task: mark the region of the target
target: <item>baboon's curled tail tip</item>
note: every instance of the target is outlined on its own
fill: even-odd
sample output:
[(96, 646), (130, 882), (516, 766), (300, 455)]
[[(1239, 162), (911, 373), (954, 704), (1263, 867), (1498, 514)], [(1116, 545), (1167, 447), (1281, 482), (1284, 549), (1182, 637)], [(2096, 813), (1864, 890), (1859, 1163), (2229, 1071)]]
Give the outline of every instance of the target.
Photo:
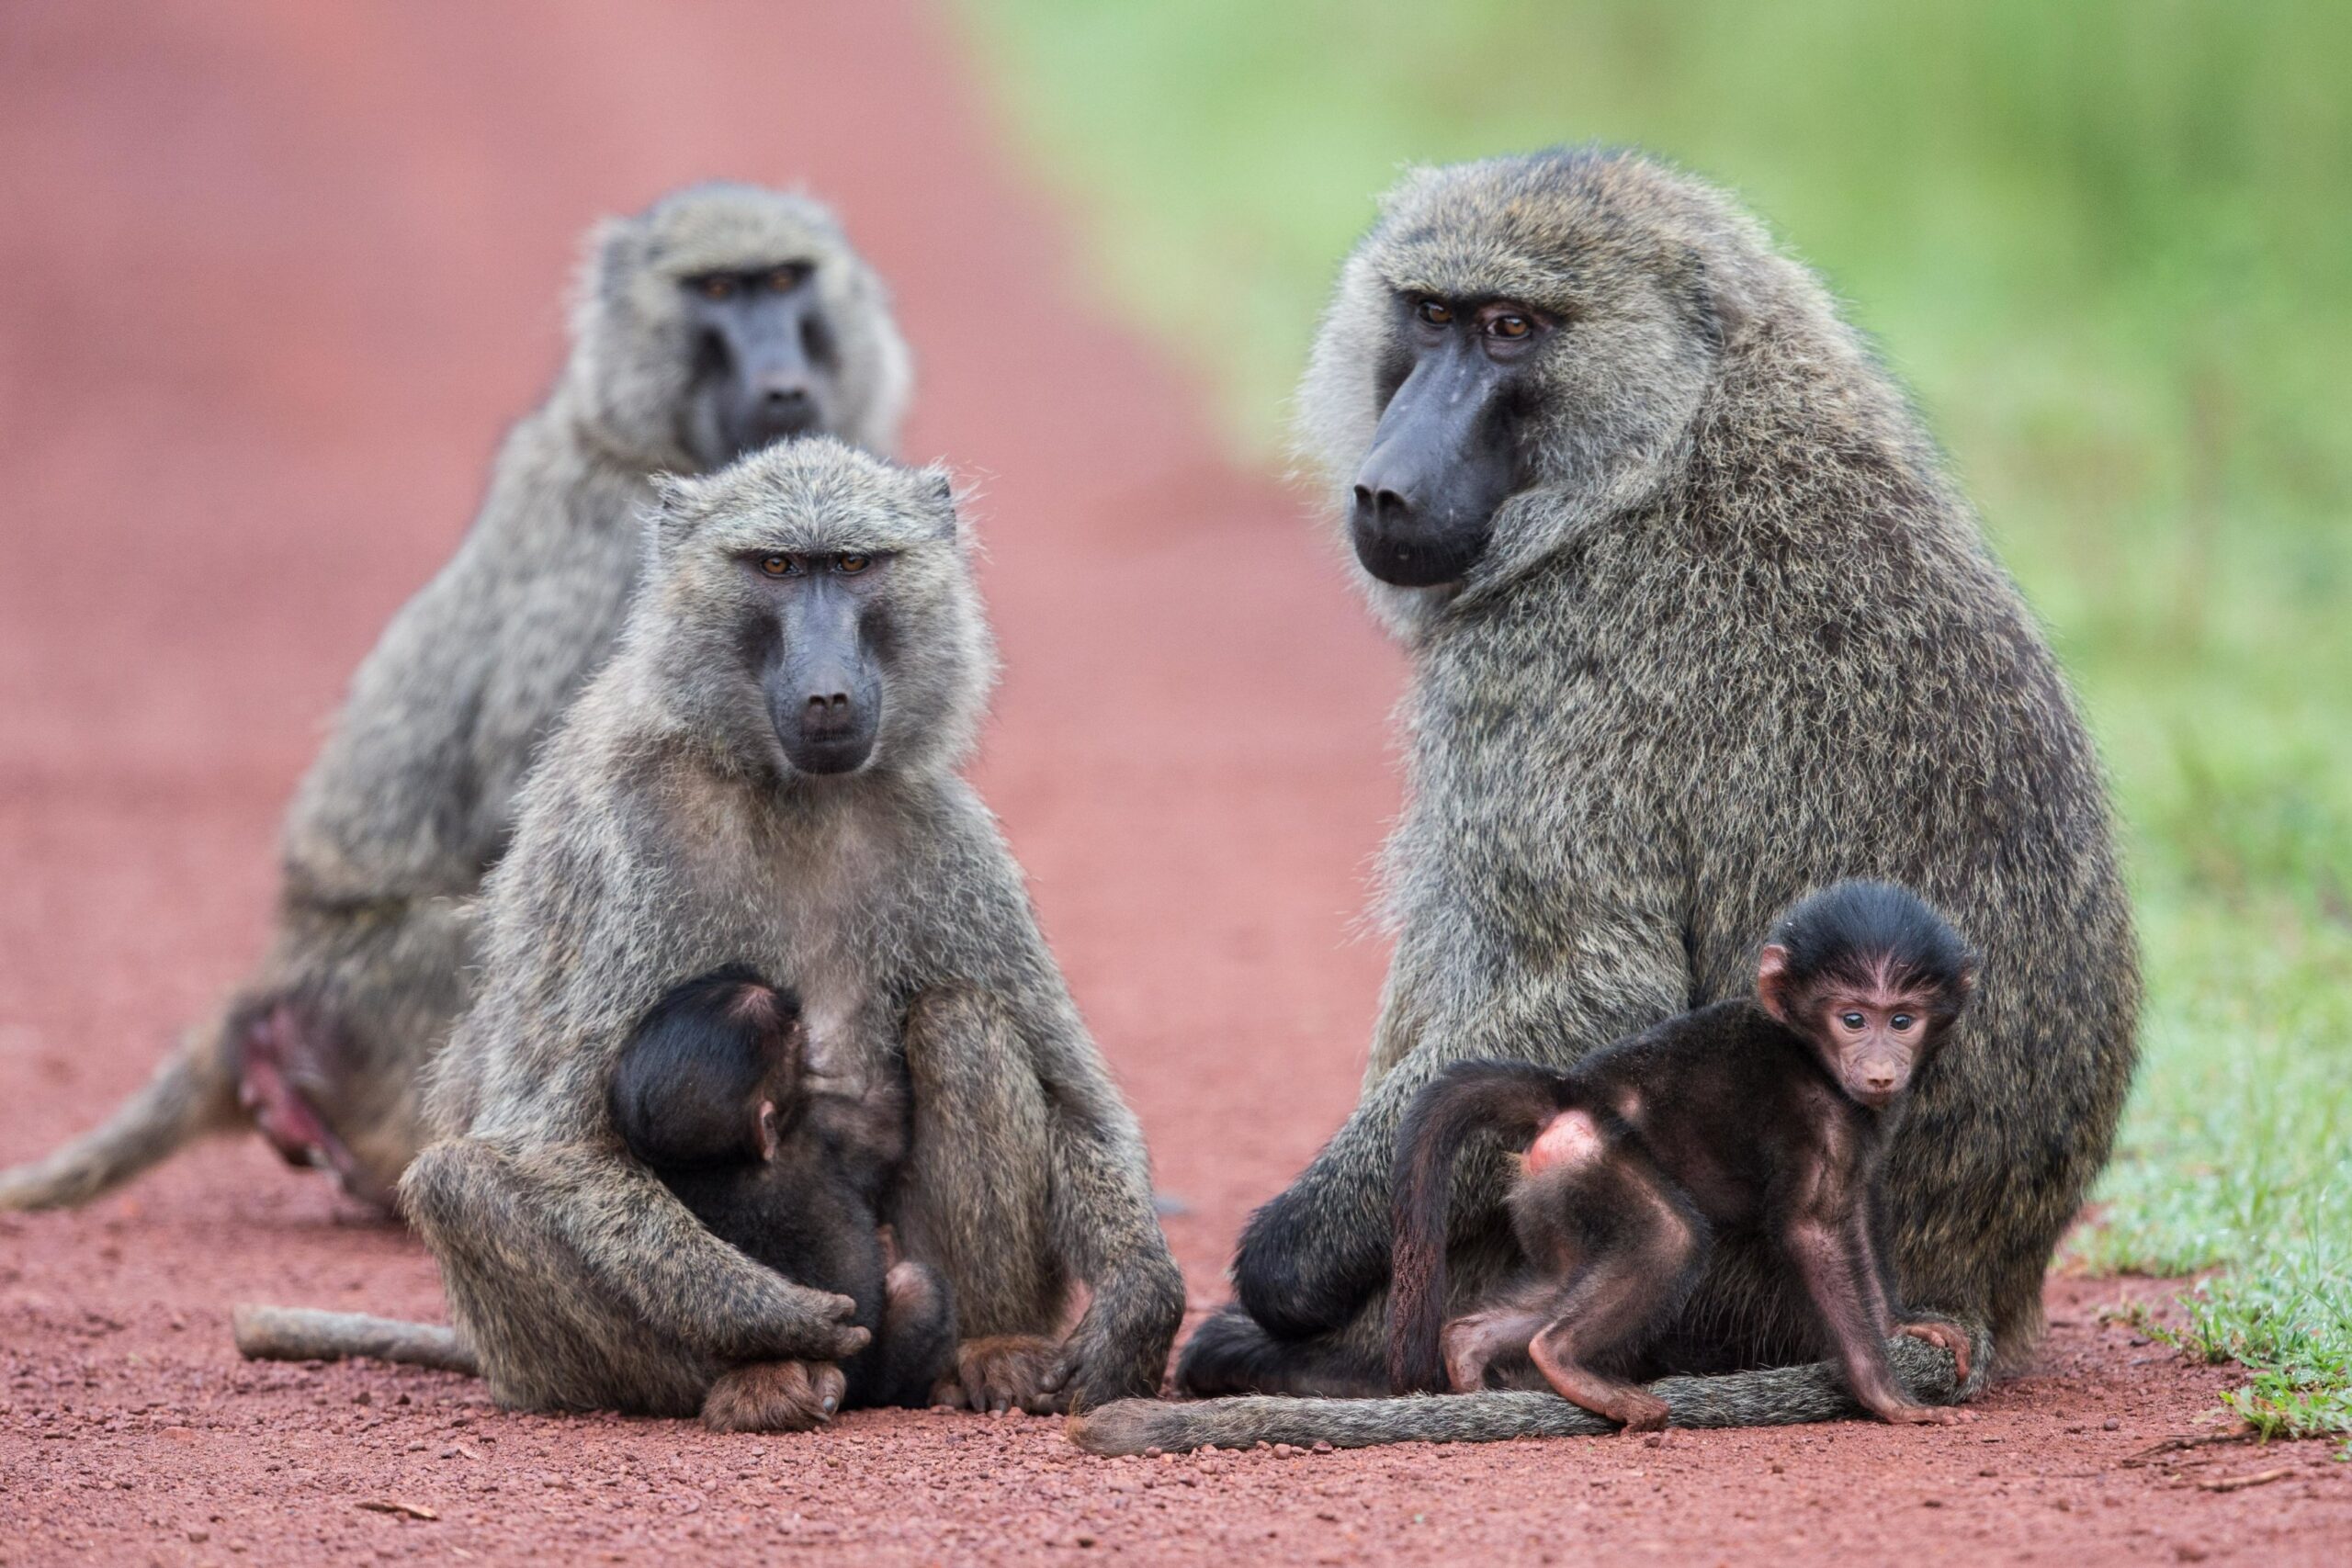
[[(1072, 1417), (1067, 1429), (1071, 1442), (1089, 1452), (1114, 1456), (1284, 1443), (1306, 1449), (1320, 1441), (1343, 1449), (1410, 1441), (1461, 1442), (1497, 1441), (1523, 1437), (1599, 1436), (1617, 1432), (1618, 1425), (1546, 1392), (1491, 1391), (1481, 1393), (1364, 1399), (1245, 1396), (1190, 1402), (1126, 1399)], [(1816, 1363), (1713, 1377), (1668, 1377), (1652, 1387), (1670, 1406), (1669, 1425), (1689, 1427), (1730, 1427), (1802, 1424), (1862, 1416), (1835, 1367)], [(1989, 1336), (1974, 1333), (1973, 1376), (1961, 1387), (1951, 1353), (1905, 1336), (1888, 1341), (1894, 1370), (1915, 1398), (1929, 1404), (1953, 1404), (1975, 1392), (1990, 1356)]]
[(208, 1031), (191, 1038), (165, 1060), (147, 1084), (122, 1103), (104, 1123), (40, 1159), (0, 1171), (0, 1211), (35, 1211), (73, 1207), (85, 1203), (156, 1165), (200, 1136), (232, 1128), (242, 1120), (233, 1078), (223, 1058), (215, 1032)]

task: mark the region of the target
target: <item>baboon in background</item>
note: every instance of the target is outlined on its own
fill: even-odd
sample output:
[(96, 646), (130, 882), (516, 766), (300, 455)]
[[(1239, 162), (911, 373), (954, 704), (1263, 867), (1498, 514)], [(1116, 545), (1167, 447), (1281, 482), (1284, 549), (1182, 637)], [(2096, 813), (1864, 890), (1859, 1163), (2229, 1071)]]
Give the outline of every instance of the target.
[[(1302, 389), (1306, 436), (1333, 482), (1371, 604), (1411, 650), (1408, 808), (1387, 851), (1385, 905), (1398, 939), (1361, 1104), (1294, 1186), (1252, 1216), (1233, 1267), (1238, 1299), (1189, 1341), (1178, 1374), (1191, 1393), (1370, 1393), (1380, 1390), (1391, 1156), (1405, 1107), (1451, 1062), (1520, 1056), (1555, 1066), (1682, 1011), (1742, 993), (1772, 913), (1807, 887), (1862, 874), (1916, 886), (1976, 940), (1986, 958), (1973, 1010), (1915, 1090), (1887, 1159), (1892, 1253), (1906, 1301), (1988, 1334), (2011, 1368), (2036, 1341), (2045, 1263), (2107, 1154), (2135, 1057), (2137, 958), (2098, 767), (2062, 674), (1912, 412), (1817, 280), (1724, 194), (1632, 153), (1559, 150), (1412, 174), (1345, 266)], [(1664, 1390), (1679, 1421), (1812, 1419), (1842, 1406), (1815, 1354), (1804, 1307), (1767, 1259), (1719, 1247), (1646, 1371), (1776, 1368)], [(1102, 1450), (1283, 1440), (1360, 1442), (1583, 1429), (1532, 1395), (1495, 1393), (1429, 1400), (1123, 1406), (1088, 1421), (1079, 1439)], [(1490, 1145), (1463, 1173), (1452, 1235), (1460, 1300), (1476, 1300), (1510, 1266), (1502, 1152)], [(1942, 1354), (1896, 1346), (1898, 1367), (1928, 1371)]]
[[(524, 790), (514, 842), (484, 889), (479, 995), (434, 1066), (427, 1104), (443, 1138), (415, 1158), (400, 1187), (402, 1208), (440, 1261), (456, 1325), (502, 1404), (530, 1408), (612, 1408), (674, 1416), (723, 1408), (730, 1424), (794, 1427), (823, 1418), (809, 1395), (865, 1338), (848, 1299), (787, 1280), (718, 1239), (621, 1143), (610, 1097), (616, 1059), (649, 1008), (680, 980), (741, 964), (798, 995), (811, 1066), (844, 1091), (903, 1061), (914, 1101), (910, 1146), (890, 1220), (906, 1253), (946, 1277), (958, 1314), (959, 1382), (989, 1404), (1092, 1403), (1156, 1390), (1183, 1304), (1182, 1286), (1153, 1212), (1145, 1149), (1039, 934), (1019, 871), (986, 808), (956, 772), (979, 722), (994, 661), (944, 471), (902, 469), (822, 437), (767, 449), (707, 479), (664, 481), (650, 578), (614, 658), (565, 717)], [(1091, 1300), (1058, 1354), (1041, 1355), (1081, 1280)]]
[(466, 1003), (470, 897), (506, 845), (519, 782), (542, 736), (611, 648), (639, 573), (650, 475), (709, 470), (779, 438), (825, 430), (886, 453), (893, 446), (912, 376), (884, 285), (820, 203), (745, 185), (694, 186), (597, 230), (576, 296), (571, 355), (547, 401), (511, 431), (495, 462), (481, 512), (452, 560), (398, 613), (356, 675), (334, 728), (297, 791), (282, 829), (283, 880), (273, 943), (261, 966), (104, 1125), (42, 1160), (0, 1173), (0, 1210), (76, 1205), (138, 1174), (197, 1136), (250, 1121), (293, 1163), (331, 1166), (354, 1195), (382, 1204), (422, 1141), (419, 1075)]

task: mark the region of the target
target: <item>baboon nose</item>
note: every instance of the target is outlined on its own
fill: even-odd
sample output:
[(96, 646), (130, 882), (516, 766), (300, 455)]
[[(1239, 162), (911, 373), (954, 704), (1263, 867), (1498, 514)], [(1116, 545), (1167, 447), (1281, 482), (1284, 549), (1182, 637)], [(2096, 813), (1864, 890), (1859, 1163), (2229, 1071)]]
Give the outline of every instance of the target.
[(1354, 508), (1359, 520), (1385, 527), (1391, 527), (1410, 518), (1415, 509), (1406, 497), (1390, 488), (1358, 484), (1353, 489)]

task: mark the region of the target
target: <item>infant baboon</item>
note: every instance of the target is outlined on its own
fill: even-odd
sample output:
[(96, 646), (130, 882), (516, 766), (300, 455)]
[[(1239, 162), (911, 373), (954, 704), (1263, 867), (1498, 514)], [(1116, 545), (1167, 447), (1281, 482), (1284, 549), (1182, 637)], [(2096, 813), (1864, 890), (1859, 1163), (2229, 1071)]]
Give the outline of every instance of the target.
[[(1833, 1356), (1858, 1402), (1889, 1422), (1951, 1422), (1958, 1412), (1913, 1401), (1892, 1374), (1884, 1342), (1900, 1333), (1951, 1350), (1964, 1380), (1971, 1343), (1956, 1325), (1905, 1317), (1884, 1253), (1882, 1173), (1890, 1118), (1915, 1075), (1938, 1054), (1973, 983), (1975, 961), (1951, 929), (1913, 894), (1886, 884), (1847, 882), (1807, 897), (1781, 917), (1761, 952), (1754, 997), (1715, 1003), (1595, 1051), (1564, 1071), (1523, 1062), (1458, 1062), (1419, 1093), (1405, 1120), (1396, 1158), (1389, 1371), (1397, 1392), (1482, 1390), (1495, 1362), (1525, 1361), (1560, 1395), (1633, 1431), (1665, 1427), (1668, 1405), (1622, 1376), (1672, 1319), (1718, 1238), (1750, 1237), (1798, 1279), (1817, 1317), (1818, 1349)], [(1520, 1278), (1447, 1322), (1447, 1213), (1455, 1155), (1480, 1130), (1499, 1131), (1523, 1145), (1507, 1201), (1524, 1268)]]
[[(1408, 801), (1388, 847), (1384, 903), (1397, 942), (1360, 1105), (1295, 1184), (1252, 1216), (1234, 1259), (1237, 1302), (1187, 1343), (1177, 1378), (1192, 1393), (1375, 1393), (1385, 1390), (1391, 1175), (1398, 1124), (1417, 1092), (1455, 1060), (1532, 1057), (1555, 1069), (1669, 1017), (1750, 990), (1753, 936), (1804, 889), (1866, 874), (1915, 886), (2001, 962), (1983, 978), (1951, 1053), (1920, 1077), (1886, 1154), (1887, 1247), (1905, 1301), (1990, 1334), (2005, 1366), (2023, 1359), (2038, 1335), (2042, 1269), (2107, 1154), (2132, 1067), (2140, 985), (2099, 768), (2060, 670), (1905, 400), (1817, 282), (1724, 194), (1636, 155), (1584, 148), (1419, 171), (1402, 182), (1344, 269), (1301, 390), (1304, 426), (1369, 599), (1413, 659), (1405, 721)], [(1676, 1388), (1690, 1416), (1752, 1422), (1815, 1418), (1848, 1407), (1835, 1369), (1786, 1366), (1813, 1353), (1813, 1308), (1767, 1257), (1719, 1244), (1644, 1371), (1736, 1374)], [(1505, 1437), (1594, 1418), (1536, 1394), (1498, 1392), (1444, 1399), (1166, 1405), (1088, 1423), (1097, 1446)], [(1460, 1177), (1452, 1267), (1482, 1285), (1515, 1268), (1504, 1161), (1486, 1151)], [(1949, 1387), (1949, 1359), (1916, 1344), (1894, 1353)]]
[(505, 848), (524, 770), (556, 718), (607, 653), (635, 588), (642, 547), (638, 520), (656, 473), (705, 471), (780, 438), (823, 430), (887, 452), (907, 401), (911, 372), (883, 284), (818, 202), (741, 185), (692, 186), (597, 230), (573, 310), (571, 355), (547, 402), (514, 428), (499, 454), (481, 513), (455, 557), (393, 619), (356, 674), (337, 722), (294, 797), (282, 830), (283, 882), (273, 944), (258, 971), (104, 1125), (40, 1161), (0, 1173), (0, 1210), (85, 1202), (202, 1134), (250, 1122), (292, 1163), (331, 1167), (354, 1195), (382, 1204), (423, 1139), (420, 1075), (468, 999), (470, 898)]
[[(418, 1156), (401, 1185), (402, 1207), (440, 1261), (456, 1324), (502, 1403), (531, 1408), (615, 1408), (668, 1414), (753, 1406), (767, 1426), (820, 1420), (824, 1370), (867, 1342), (852, 1299), (786, 1280), (715, 1237), (622, 1144), (614, 1125), (615, 1067), (639, 1020), (679, 980), (740, 964), (798, 996), (809, 1054), (842, 1093), (857, 1096), (903, 1065), (912, 1093), (912, 1137), (889, 1219), (907, 1253), (940, 1271), (953, 1293), (959, 1341), (956, 1384), (989, 1404), (1093, 1403), (1156, 1389), (1182, 1306), (1182, 1284), (1153, 1213), (1144, 1147), (1041, 938), (1016, 865), (986, 809), (956, 772), (980, 717), (994, 660), (944, 471), (900, 469), (826, 438), (767, 449), (707, 479), (668, 482), (653, 529), (651, 574), (614, 658), (566, 716), (526, 788), (513, 847), (486, 884), (479, 997), (435, 1066), (429, 1104), (446, 1137)], [(1076, 1327), (1048, 1353), (1077, 1281), (1090, 1297)]]
[[(926, 1404), (954, 1357), (954, 1313), (944, 1282), (918, 1260), (888, 1258), (881, 1217), (905, 1154), (909, 1108), (899, 1064), (888, 1064), (860, 1094), (838, 1093), (809, 1066), (800, 1001), (740, 964), (683, 982), (659, 999), (632, 1032), (616, 1064), (612, 1093), (614, 1122), (624, 1142), (712, 1233), (754, 1260), (800, 1285), (849, 1297), (857, 1306), (853, 1321), (874, 1337), (866, 1348), (821, 1375), (820, 1408)], [(739, 1398), (705, 1407), (705, 1420), (722, 1429), (774, 1426), (763, 1402)]]

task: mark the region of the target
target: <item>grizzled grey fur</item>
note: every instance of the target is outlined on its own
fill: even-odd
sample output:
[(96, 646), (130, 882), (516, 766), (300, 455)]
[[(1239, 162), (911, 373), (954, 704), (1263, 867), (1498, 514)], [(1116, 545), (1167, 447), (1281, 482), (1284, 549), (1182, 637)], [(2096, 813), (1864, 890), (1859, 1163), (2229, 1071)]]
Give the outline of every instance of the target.
[[(1815, 276), (1724, 193), (1635, 154), (1566, 150), (1414, 172), (1393, 192), (1340, 280), (1301, 391), (1307, 446), (1340, 499), (1369, 446), (1414, 298), (1517, 300), (1558, 321), (1521, 417), (1517, 487), (1494, 515), (1489, 544), (1455, 583), (1411, 589), (1363, 579), (1373, 607), (1409, 649), (1414, 673), (1404, 714), (1409, 801), (1386, 852), (1385, 912), (1397, 941), (1360, 1106), (1293, 1187), (1252, 1218), (1234, 1265), (1238, 1300), (1188, 1346), (1179, 1378), (1195, 1393), (1316, 1393), (1377, 1377), (1387, 1263), (1389, 1171), (1403, 1109), (1451, 1061), (1515, 1056), (1558, 1064), (1679, 1012), (1745, 992), (1771, 913), (1808, 889), (1854, 875), (1901, 881), (1950, 912), (1986, 955), (1974, 1008), (1915, 1091), (1888, 1160), (1892, 1255), (1909, 1306), (1989, 1330), (1998, 1363), (2016, 1368), (2037, 1341), (2044, 1266), (2106, 1158), (2134, 1064), (2140, 979), (2101, 772), (2061, 671), (1904, 396)], [(1719, 1248), (1657, 1371), (1735, 1371), (1817, 1355), (1779, 1261)], [(1466, 1160), (1457, 1195), (1456, 1284), (1466, 1301), (1509, 1265), (1502, 1160)], [(1396, 1439), (1426, 1435), (1418, 1416), (1385, 1428)]]
[(877, 451), (892, 448), (911, 386), (910, 364), (883, 284), (818, 201), (745, 186), (715, 184), (690, 187), (594, 230), (572, 312), (572, 352), (546, 403), (513, 428), (497, 457), (481, 513), (455, 556), (395, 616), (356, 673), (334, 727), (297, 792), (282, 829), (283, 881), (273, 943), (259, 968), (104, 1125), (40, 1161), (0, 1173), (0, 1210), (80, 1204), (157, 1163), (198, 1135), (240, 1126), (240, 1026), (288, 999), (316, 1030), (317, 1059), (301, 1065), (296, 1085), (350, 1152), (343, 1179), (354, 1192), (382, 1202), (422, 1140), (418, 1077), (466, 1003), (471, 898), (512, 831), (516, 790), (537, 744), (609, 649), (633, 592), (641, 551), (639, 515), (652, 501), (654, 474), (695, 471), (714, 461), (686, 415), (698, 345), (681, 309), (682, 281), (714, 269), (808, 264), (839, 363), (827, 428)]
[[(717, 1239), (624, 1148), (611, 1122), (608, 1087), (617, 1053), (645, 1009), (678, 980), (741, 963), (800, 995), (812, 1070), (850, 1087), (904, 1058), (915, 1101), (906, 1187), (893, 1217), (905, 1252), (949, 1278), (963, 1338), (1058, 1333), (1077, 1281), (1091, 1297), (1055, 1379), (1061, 1403), (1095, 1404), (1156, 1389), (1182, 1306), (1182, 1288), (1154, 1213), (1143, 1143), (1067, 992), (995, 821), (956, 771), (981, 717), (994, 658), (944, 472), (899, 468), (821, 437), (769, 448), (707, 479), (668, 483), (653, 526), (650, 576), (614, 658), (567, 716), (525, 789), (513, 846), (485, 889), (481, 992), (434, 1070), (429, 1106), (443, 1140), (415, 1159), (400, 1189), (404, 1210), (441, 1262), (454, 1315), (499, 1401), (514, 1406), (692, 1413), (723, 1374), (751, 1363), (834, 1360), (857, 1347), (846, 1301), (786, 1280)], [(779, 741), (755, 666), (762, 603), (753, 561), (791, 552), (862, 555), (888, 564), (867, 637), (885, 659), (880, 728), (872, 756), (853, 773), (797, 773)]]

